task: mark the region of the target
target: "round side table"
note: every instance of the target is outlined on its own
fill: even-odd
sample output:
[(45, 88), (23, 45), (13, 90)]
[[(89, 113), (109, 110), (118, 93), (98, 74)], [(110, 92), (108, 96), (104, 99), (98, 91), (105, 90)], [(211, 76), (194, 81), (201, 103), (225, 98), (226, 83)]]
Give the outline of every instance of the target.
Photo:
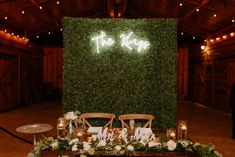
[(35, 146), (36, 142), (36, 134), (48, 132), (48, 131), (52, 130), (53, 126), (52, 128), (52, 125), (48, 124), (30, 124), (28, 125), (24, 125), (17, 128), (16, 129), (17, 132), (28, 134), (32, 134), (33, 136), (33, 143)]

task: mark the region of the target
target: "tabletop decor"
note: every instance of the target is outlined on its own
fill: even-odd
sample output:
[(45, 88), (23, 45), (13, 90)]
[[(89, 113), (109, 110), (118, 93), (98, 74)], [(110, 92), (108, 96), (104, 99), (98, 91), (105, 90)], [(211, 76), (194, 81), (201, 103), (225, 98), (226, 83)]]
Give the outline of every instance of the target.
[(79, 128), (79, 126), (82, 122), (80, 118), (79, 119), (80, 111), (76, 110), (77, 111), (72, 111), (65, 113), (63, 117), (60, 117), (57, 121), (57, 135), (58, 137), (62, 137), (62, 138), (68, 135), (70, 139), (71, 139), (73, 135), (76, 131), (77, 128)]
[(187, 139), (187, 121), (185, 120), (178, 120), (177, 123), (177, 138), (180, 139)]
[(27, 125), (24, 125), (17, 128), (16, 129), (17, 132), (28, 134), (32, 134), (33, 136), (33, 143), (35, 146), (36, 142), (36, 135), (42, 133), (48, 132), (48, 131), (52, 130), (53, 127), (49, 124), (31, 124)]
[(205, 157), (222, 157), (223, 155), (216, 150), (214, 145), (209, 145), (201, 144), (197, 142), (193, 142), (189, 140), (175, 140), (169, 139), (165, 136), (158, 137), (156, 138), (154, 133), (147, 133), (149, 134), (144, 133), (140, 134), (135, 132), (135, 136), (129, 137), (127, 135), (126, 129), (122, 129), (118, 132), (119, 136), (115, 136), (112, 134), (116, 131), (112, 130), (106, 129), (104, 135), (103, 133), (99, 135), (94, 137), (90, 135), (87, 141), (82, 141), (77, 138), (69, 139), (68, 137), (55, 139), (51, 137), (45, 138), (38, 142), (36, 144), (33, 151), (28, 154), (28, 157), (40, 157), (41, 151), (49, 149), (50, 150), (59, 152), (68, 150), (73, 152), (78, 153), (82, 156), (91, 155), (95, 154), (97, 152), (101, 152), (105, 154), (111, 154), (122, 155), (127, 154), (130, 156), (135, 155), (135, 153), (140, 151), (145, 152), (197, 152), (200, 156)]

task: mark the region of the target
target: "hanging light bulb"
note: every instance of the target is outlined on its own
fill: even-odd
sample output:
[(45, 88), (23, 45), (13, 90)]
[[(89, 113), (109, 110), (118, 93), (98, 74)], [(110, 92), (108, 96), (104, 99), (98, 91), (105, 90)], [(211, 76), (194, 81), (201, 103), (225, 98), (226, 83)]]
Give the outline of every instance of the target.
[(201, 45), (201, 50), (204, 50), (205, 49), (205, 45)]

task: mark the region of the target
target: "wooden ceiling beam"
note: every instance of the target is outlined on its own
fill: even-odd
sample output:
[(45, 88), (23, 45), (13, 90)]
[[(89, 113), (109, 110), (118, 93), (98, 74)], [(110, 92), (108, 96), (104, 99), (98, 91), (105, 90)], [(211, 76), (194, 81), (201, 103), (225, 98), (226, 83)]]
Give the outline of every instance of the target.
[(197, 3), (190, 0), (183, 0), (185, 1), (192, 4), (196, 5), (196, 7), (189, 12), (179, 19), (179, 21), (184, 21), (184, 19), (188, 18), (190, 16), (196, 11), (198, 10), (196, 9), (200, 9), (200, 8), (208, 3), (209, 3), (210, 0), (204, 0), (200, 2), (202, 3)]

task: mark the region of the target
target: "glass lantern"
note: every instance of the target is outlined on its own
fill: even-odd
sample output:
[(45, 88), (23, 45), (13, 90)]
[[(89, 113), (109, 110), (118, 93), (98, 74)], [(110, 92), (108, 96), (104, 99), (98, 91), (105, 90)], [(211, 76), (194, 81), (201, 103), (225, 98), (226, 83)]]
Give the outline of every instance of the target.
[(176, 140), (176, 129), (172, 128), (166, 130), (166, 135), (168, 139)]
[(177, 123), (177, 139), (187, 139), (187, 121), (183, 120), (179, 120)]
[(66, 130), (67, 124), (67, 120), (64, 118), (60, 117), (57, 121), (57, 137), (61, 137), (62, 138), (66, 136), (67, 136), (67, 128)]

